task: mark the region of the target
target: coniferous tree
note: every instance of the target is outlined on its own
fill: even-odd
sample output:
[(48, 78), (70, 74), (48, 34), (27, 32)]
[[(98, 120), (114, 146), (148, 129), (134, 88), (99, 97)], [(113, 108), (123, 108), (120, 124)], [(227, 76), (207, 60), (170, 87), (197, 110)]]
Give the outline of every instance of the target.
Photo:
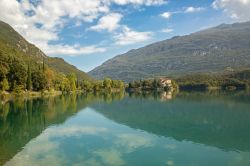
[(27, 78), (26, 88), (27, 90), (31, 90), (32, 88), (32, 83), (31, 76), (31, 72), (30, 65), (28, 65)]
[(43, 64), (42, 68), (43, 72), (45, 71), (45, 67), (44, 58), (43, 59)]

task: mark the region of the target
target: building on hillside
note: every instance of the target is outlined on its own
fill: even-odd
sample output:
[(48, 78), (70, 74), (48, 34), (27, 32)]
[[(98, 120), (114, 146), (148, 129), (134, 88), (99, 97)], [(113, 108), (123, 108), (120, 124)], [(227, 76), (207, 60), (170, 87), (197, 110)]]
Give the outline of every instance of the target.
[(166, 87), (170, 87), (171, 89), (172, 85), (172, 80), (167, 78), (160, 78), (160, 82), (163, 88), (164, 87), (165, 88)]

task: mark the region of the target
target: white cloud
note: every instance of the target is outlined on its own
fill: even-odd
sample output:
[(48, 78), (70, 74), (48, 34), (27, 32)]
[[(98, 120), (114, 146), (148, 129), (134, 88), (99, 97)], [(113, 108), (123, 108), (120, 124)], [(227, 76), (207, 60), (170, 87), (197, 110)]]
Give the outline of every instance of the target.
[(165, 12), (160, 15), (161, 16), (165, 18), (168, 19), (173, 15), (169, 12)]
[(105, 165), (116, 166), (125, 165), (125, 162), (122, 158), (122, 154), (118, 151), (115, 149), (100, 149), (102, 150), (95, 151), (94, 154), (100, 157), (105, 164)]
[[(80, 47), (65, 45), (48, 45), (49, 41), (58, 40), (59, 38), (58, 34), (64, 26), (66, 20), (62, 18), (65, 17), (73, 18), (79, 22), (90, 21), (97, 18), (99, 14), (103, 13), (107, 13), (109, 10), (108, 6), (103, 2), (99, 0), (70, 0), (72, 1), (64, 0), (44, 0), (40, 2), (37, 7), (33, 5), (27, 0), (23, 0), (19, 2), (15, 0), (0, 0), (0, 19), (8, 23), (13, 27), (30, 42), (36, 45), (48, 54), (54, 54), (59, 53), (65, 55), (69, 54), (70, 55), (89, 54), (97, 52), (101, 52), (105, 51), (104, 48), (97, 48), (94, 46), (88, 46)], [(33, 15), (28, 15), (25, 13), (32, 11)], [(42, 26), (37, 28), (36, 24), (40, 24)]]
[(102, 17), (103, 18), (100, 18), (97, 25), (90, 27), (91, 30), (98, 30), (96, 31), (104, 30), (108, 30), (110, 32), (114, 31), (116, 29), (120, 26), (119, 23), (122, 17), (122, 15), (118, 13), (111, 13), (107, 15)]
[(173, 32), (173, 29), (169, 28), (164, 28), (166, 29), (162, 29), (162, 32), (166, 33), (170, 33)]
[(115, 44), (120, 45), (126, 45), (138, 43), (147, 41), (147, 40), (151, 39), (152, 35), (152, 32), (142, 32), (134, 31), (129, 28), (126, 26), (124, 26), (122, 32), (118, 34), (117, 33), (114, 37), (115, 41)]
[(96, 135), (105, 132), (109, 131), (108, 130), (107, 128), (91, 126), (71, 126), (69, 127), (60, 128), (56, 130), (54, 129), (56, 128), (49, 129), (45, 131), (48, 136), (49, 134), (49, 137), (53, 137), (70, 136), (87, 135)]
[(111, 2), (115, 3), (119, 5), (125, 5), (129, 4), (140, 5), (144, 5), (148, 6), (155, 5), (159, 5), (166, 4), (167, 2), (167, 0), (109, 0), (109, 2)]
[(173, 15), (178, 14), (192, 13), (199, 12), (205, 10), (205, 8), (201, 7), (195, 7), (189, 6), (191, 7), (186, 7), (182, 9), (184, 10), (169, 12), (165, 12), (159, 15), (162, 17), (168, 19), (170, 19)]
[(185, 13), (191, 13), (203, 11), (205, 9), (202, 7), (193, 7), (192, 6), (185, 8), (184, 14)]
[(149, 147), (153, 146), (153, 141), (150, 139), (146, 137), (144, 137), (141, 135), (126, 133), (122, 134), (121, 134), (117, 136), (118, 138), (116, 142), (115, 143), (120, 146), (126, 149), (127, 152), (132, 152), (139, 148), (145, 147)]
[[(61, 32), (69, 20), (74, 20), (76, 25), (82, 25), (83, 22), (92, 22), (100, 17), (97, 25), (91, 27), (90, 29), (98, 31), (101, 30), (106, 30), (111, 32), (122, 26), (119, 23), (122, 17), (121, 14), (110, 11), (110, 7), (112, 4), (123, 5), (129, 4), (134, 5), (144, 5), (148, 6), (155, 5), (161, 5), (167, 3), (167, 0), (69, 0), (42, 0), (34, 5), (28, 0), (16, 1), (18, 0), (0, 0), (0, 19), (3, 21), (8, 23), (26, 39), (40, 48), (47, 54), (52, 55), (58, 54), (74, 56), (84, 54), (89, 54), (99, 52), (104, 52), (105, 48), (100, 48), (96, 46), (80, 46), (60, 44), (54, 45), (49, 44), (52, 41), (58, 41), (60, 32)], [(116, 35), (117, 43), (122, 45), (126, 44), (130, 44), (143, 41), (149, 39), (152, 33), (148, 32), (141, 32), (133, 31), (128, 28), (124, 28), (123, 33)]]
[(250, 19), (250, 0), (215, 0), (212, 5), (214, 9), (221, 9), (230, 17), (235, 20), (240, 21), (249, 21)]
[(48, 45), (44, 47), (46, 52), (50, 55), (57, 55), (55, 56), (63, 55), (74, 56), (78, 56), (88, 54), (90, 54), (104, 52), (107, 50), (104, 48), (95, 46), (95, 45), (88, 46), (84, 46), (74, 45), (73, 46), (69, 45)]
[[(43, 133), (33, 140), (31, 141), (19, 152), (11, 159), (6, 163), (5, 164), (5, 165), (10, 166), (17, 166), (46, 165), (64, 165), (67, 160), (67, 158), (63, 155), (57, 155), (60, 149), (60, 141), (53, 139), (58, 137), (62, 138), (63, 137), (73, 137), (85, 135), (97, 135), (102, 134), (108, 132), (108, 129), (103, 127), (89, 126), (85, 126), (71, 125), (73, 126), (62, 127), (64, 126), (58, 127), (53, 127), (46, 129)], [(112, 158), (112, 155), (108, 157), (108, 154), (106, 154), (109, 159), (114, 159), (113, 162), (120, 161), (118, 160), (114, 160), (117, 158)], [(37, 158), (41, 157), (42, 155), (42, 160), (37, 160)], [(104, 153), (100, 153), (100, 156), (105, 155)], [(79, 143), (78, 146), (82, 146)]]

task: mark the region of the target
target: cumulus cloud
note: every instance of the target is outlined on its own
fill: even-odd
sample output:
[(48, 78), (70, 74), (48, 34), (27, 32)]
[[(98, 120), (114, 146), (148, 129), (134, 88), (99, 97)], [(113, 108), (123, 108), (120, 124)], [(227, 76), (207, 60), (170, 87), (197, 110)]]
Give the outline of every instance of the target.
[[(72, 55), (89, 54), (97, 52), (102, 52), (106, 50), (103, 48), (97, 48), (94, 46), (84, 46), (80, 47), (65, 45), (50, 45), (48, 41), (54, 41), (59, 39), (58, 33), (64, 26), (66, 20), (62, 17), (67, 17), (76, 19), (78, 21), (86, 22), (90, 22), (97, 18), (99, 14), (103, 13), (107, 13), (109, 10), (108, 6), (103, 2), (99, 0), (83, 0), (85, 1), (73, 0), (70, 1), (66, 0), (45, 0), (41, 1), (38, 5), (34, 5), (27, 0), (23, 0), (19, 2), (15, 0), (1, 0), (0, 3), (1, 8), (0, 13), (0, 19), (8, 23), (12, 26), (22, 35), (30, 42), (36, 45), (48, 54), (57, 54)], [(37, 24), (42, 25), (37, 28)]]
[(121, 5), (133, 4), (136, 5), (144, 5), (148, 6), (155, 5), (161, 5), (167, 3), (167, 0), (108, 0), (111, 2)]
[(57, 55), (55, 56), (62, 55), (66, 55), (74, 57), (74, 56), (78, 56), (86, 54), (98, 53), (105, 52), (106, 50), (106, 48), (98, 47), (94, 45), (88, 46), (84, 46), (82, 47), (78, 45), (72, 45), (74, 46), (68, 45), (61, 45), (57, 44), (59, 45), (48, 45), (44, 47), (46, 52), (50, 55)]
[(51, 41), (58, 41), (60, 38), (59, 34), (69, 20), (74, 20), (77, 26), (84, 22), (92, 22), (97, 19), (100, 18), (97, 25), (90, 27), (94, 30), (106, 30), (111, 32), (119, 27), (119, 23), (122, 16), (121, 14), (111, 12), (109, 7), (113, 4), (122, 5), (132, 4), (130, 5), (144, 5), (148, 6), (155, 5), (161, 5), (166, 3), (166, 0), (69, 0), (43, 0), (37, 1), (34, 5), (34, 1), (24, 0), (19, 1), (15, 0), (0, 0), (0, 20), (8, 23), (9, 24), (30, 42), (36, 45), (48, 54), (55, 54), (74, 55), (87, 54), (106, 51), (104, 48), (98, 48), (95, 46), (73, 46), (61, 44), (55, 45), (50, 45)]
[(108, 30), (110, 32), (115, 30), (116, 29), (120, 26), (119, 23), (122, 17), (122, 15), (118, 13), (111, 13), (109, 14), (105, 16), (104, 16), (99, 20), (97, 25), (91, 27), (90, 29), (93, 30), (98, 30), (96, 31), (104, 30)]
[(129, 28), (130, 27), (124, 26), (123, 26), (122, 30), (123, 29), (121, 33), (119, 33), (114, 36), (115, 44), (120, 45), (126, 45), (138, 43), (147, 41), (147, 40), (151, 39), (153, 33), (151, 32), (144, 32), (134, 31)]
[(128, 133), (123, 133), (125, 134), (121, 134), (117, 136), (118, 138), (116, 142), (117, 145), (121, 146), (126, 149), (127, 152), (132, 152), (139, 148), (144, 147), (149, 147), (153, 146), (153, 141), (151, 139), (144, 137), (140, 135)]
[(222, 10), (230, 17), (235, 20), (240, 21), (249, 21), (250, 19), (250, 0), (215, 0), (212, 4), (213, 8), (217, 9), (221, 9)]
[(122, 158), (122, 154), (118, 151), (115, 149), (100, 149), (102, 150), (95, 151), (94, 154), (100, 157), (102, 160), (106, 165), (115, 166), (125, 165), (125, 161)]
[(178, 14), (182, 14), (191, 13), (200, 12), (206, 9), (203, 7), (197, 7), (189, 6), (191, 7), (186, 7), (182, 9), (184, 10), (169, 12), (165, 12), (159, 15), (162, 17), (166, 19), (170, 19), (173, 15)]
[(184, 13), (191, 13), (203, 11), (205, 9), (202, 7), (195, 7), (189, 6), (191, 7), (186, 7), (184, 11)]
[(169, 12), (165, 12), (160, 15), (161, 16), (165, 18), (168, 19), (170, 18), (172, 14)]
[(170, 33), (174, 31), (173, 29), (169, 28), (164, 28), (166, 29), (162, 29), (162, 32), (166, 33)]

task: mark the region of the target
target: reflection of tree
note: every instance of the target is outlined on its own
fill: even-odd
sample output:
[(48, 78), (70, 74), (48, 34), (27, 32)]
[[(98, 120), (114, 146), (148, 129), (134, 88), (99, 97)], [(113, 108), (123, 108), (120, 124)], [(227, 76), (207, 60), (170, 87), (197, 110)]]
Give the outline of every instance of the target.
[(101, 113), (107, 117), (119, 123), (125, 124), (131, 127), (142, 130), (162, 136), (171, 137), (177, 140), (186, 140), (204, 144), (221, 148), (225, 150), (235, 150), (250, 151), (250, 136), (249, 129), (250, 125), (249, 96), (241, 94), (242, 95), (222, 94), (218, 95), (210, 94), (191, 93), (187, 94), (178, 94), (176, 98), (170, 102), (159, 102), (158, 99), (154, 101), (155, 96), (149, 96), (149, 100), (144, 96), (131, 98), (127, 97), (121, 101), (116, 101), (109, 104), (101, 103), (97, 103), (92, 106), (95, 110)]
[(173, 99), (176, 95), (177, 93), (176, 91), (172, 92), (172, 91), (165, 92), (164, 90), (164, 92), (152, 91), (144, 91), (140, 92), (132, 92), (127, 94), (132, 98), (145, 99), (159, 100), (164, 101), (165, 101)]
[(108, 101), (110, 102), (116, 99), (121, 99), (123, 96), (123, 94), (103, 94), (105, 93), (97, 94), (92, 94), (88, 94), (80, 95), (74, 94), (63, 96), (52, 97), (31, 99), (29, 100), (22, 98), (17, 99), (13, 101), (3, 102), (0, 106), (0, 165), (4, 164), (8, 160), (13, 156), (26, 144), (33, 138), (37, 137), (43, 130), (50, 126), (54, 124), (58, 124), (62, 123), (67, 119), (90, 104), (94, 102), (103, 101)]

